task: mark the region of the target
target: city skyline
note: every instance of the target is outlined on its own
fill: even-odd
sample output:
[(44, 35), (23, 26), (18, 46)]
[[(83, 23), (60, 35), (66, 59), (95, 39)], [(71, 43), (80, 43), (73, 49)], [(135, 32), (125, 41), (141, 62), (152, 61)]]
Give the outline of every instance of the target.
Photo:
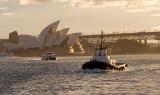
[(0, 27), (0, 34), (1, 32), (0, 38), (7, 38), (9, 33), (13, 31), (18, 31), (19, 34), (27, 34), (36, 36), (37, 35), (48, 25), (58, 20), (64, 21), (62, 22), (64, 23), (60, 23), (60, 27), (57, 27), (60, 29), (69, 27), (71, 33), (80, 32), (87, 34), (95, 34), (100, 33), (101, 30), (104, 30), (105, 33), (111, 33), (115, 31), (141, 31), (147, 29), (159, 29), (160, 25), (160, 0), (0, 0), (0, 22), (1, 20)]

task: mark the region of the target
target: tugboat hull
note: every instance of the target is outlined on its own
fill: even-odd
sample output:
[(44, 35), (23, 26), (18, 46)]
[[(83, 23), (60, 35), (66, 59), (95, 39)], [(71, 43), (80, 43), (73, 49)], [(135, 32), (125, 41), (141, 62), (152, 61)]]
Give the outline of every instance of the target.
[(89, 61), (91, 62), (86, 62), (86, 63), (82, 65), (82, 69), (85, 70), (90, 69), (94, 69), (107, 70), (114, 70), (121, 71), (125, 70), (128, 65), (123, 63), (116, 63), (116, 65), (111, 65), (108, 63), (96, 61)]

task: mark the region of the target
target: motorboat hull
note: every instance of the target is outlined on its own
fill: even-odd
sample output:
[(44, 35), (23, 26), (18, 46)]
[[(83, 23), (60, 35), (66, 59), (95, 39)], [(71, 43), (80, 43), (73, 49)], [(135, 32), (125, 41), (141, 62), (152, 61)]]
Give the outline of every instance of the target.
[(56, 60), (56, 54), (55, 54), (51, 52), (47, 52), (43, 55), (42, 56), (42, 60)]
[(86, 63), (82, 65), (82, 69), (85, 70), (90, 69), (94, 69), (107, 70), (114, 70), (121, 71), (125, 70), (128, 65), (123, 63), (116, 63), (115, 65), (111, 65), (108, 63), (96, 61), (88, 61), (90, 62), (86, 62)]
[(56, 57), (52, 58), (42, 58), (42, 60), (56, 60)]

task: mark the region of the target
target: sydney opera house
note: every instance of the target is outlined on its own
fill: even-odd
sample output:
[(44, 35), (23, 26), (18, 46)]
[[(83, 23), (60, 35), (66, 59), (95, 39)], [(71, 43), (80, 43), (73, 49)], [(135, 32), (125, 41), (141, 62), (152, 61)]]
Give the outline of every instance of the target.
[(69, 52), (74, 53), (73, 46), (79, 46), (77, 47), (81, 50), (80, 51), (84, 52), (82, 46), (78, 40), (79, 36), (81, 36), (81, 33), (76, 33), (68, 34), (69, 30), (69, 28), (64, 28), (60, 30), (57, 30), (59, 25), (60, 21), (55, 21), (57, 22), (52, 23), (42, 30), (38, 36), (26, 35), (18, 35), (17, 31), (15, 31), (9, 34), (9, 39), (1, 41), (1, 47), (6, 49), (9, 50), (13, 50), (20, 49), (24, 50), (31, 49), (44, 49), (48, 48), (63, 47), (67, 47), (65, 48), (69, 50)]

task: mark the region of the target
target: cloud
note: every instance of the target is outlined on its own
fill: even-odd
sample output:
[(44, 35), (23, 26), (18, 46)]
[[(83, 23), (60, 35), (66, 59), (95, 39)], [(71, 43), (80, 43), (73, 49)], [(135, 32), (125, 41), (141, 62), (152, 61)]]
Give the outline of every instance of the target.
[(52, 1), (64, 3), (66, 2), (69, 2), (71, 0), (54, 0)]
[[(66, 3), (72, 7), (84, 8), (97, 7), (107, 8), (108, 7), (121, 7), (126, 9), (126, 12), (131, 13), (142, 13), (146, 12), (150, 13), (152, 12), (156, 12), (160, 10), (160, 0), (53, 0), (60, 3)], [(153, 16), (159, 16), (155, 14), (154, 14)]]
[(0, 14), (6, 16), (12, 16), (16, 14), (12, 12), (7, 12), (5, 13)]
[(89, 7), (119, 7), (134, 8), (145, 8), (147, 9), (148, 7), (148, 10), (155, 10), (159, 8), (160, 8), (160, 0), (18, 0), (20, 1), (19, 4), (21, 5), (36, 4), (43, 3), (51, 1), (62, 3), (65, 3), (71, 6), (72, 7), (78, 7), (82, 8), (86, 7), (84, 8)]
[(72, 7), (113, 7), (122, 6), (126, 6), (127, 5), (127, 1), (125, 0), (68, 0), (68, 1)]
[(0, 10), (6, 10), (8, 8), (6, 7), (0, 7)]
[(152, 30), (160, 30), (160, 26), (155, 26), (150, 29)]
[(153, 16), (160, 17), (160, 13), (154, 13), (156, 14), (151, 14), (151, 16)]
[(148, 12), (146, 10), (140, 9), (132, 9), (130, 10), (126, 10), (126, 12), (131, 13), (137, 13)]
[(20, 0), (20, 5), (26, 5), (35, 3), (34, 0)]
[[(127, 13), (143, 13), (147, 12), (152, 14), (152, 16), (158, 16), (160, 15), (155, 13), (160, 10), (160, 0), (17, 0), (19, 1), (19, 5), (24, 6), (22, 5), (38, 4), (42, 4), (46, 2), (55, 2), (62, 3), (62, 5), (67, 5), (73, 7), (83, 8), (100, 7), (104, 8), (113, 7), (121, 7), (125, 9)], [(0, 2), (7, 2), (10, 0), (0, 0)], [(1, 10), (5, 8), (0, 8)]]
[(0, 10), (6, 10), (8, 8), (4, 6), (7, 6), (3, 4), (8, 3), (8, 0), (0, 0)]
[(0, 0), (0, 2), (8, 2), (8, 0)]
[(121, 6), (126, 7), (138, 7), (151, 6), (160, 5), (159, 2), (160, 4), (160, 0), (55, 0), (53, 1), (62, 2), (67, 2), (73, 7), (117, 7)]
[(50, 1), (54, 1), (52, 0), (20, 0), (19, 3), (21, 5), (25, 5), (34, 4), (38, 4)]

